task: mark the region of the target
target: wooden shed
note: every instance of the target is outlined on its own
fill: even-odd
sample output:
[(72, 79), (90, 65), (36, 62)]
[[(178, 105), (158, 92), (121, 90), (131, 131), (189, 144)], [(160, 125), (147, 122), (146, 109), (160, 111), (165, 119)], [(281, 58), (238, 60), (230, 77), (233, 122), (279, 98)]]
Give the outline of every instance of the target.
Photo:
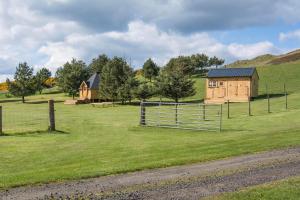
[(231, 102), (245, 102), (250, 101), (252, 97), (256, 97), (258, 94), (259, 77), (256, 68), (252, 67), (250, 68), (234, 68), (212, 69), (208, 71), (206, 82), (206, 90), (205, 103), (223, 103), (229, 100)]
[(80, 100), (85, 101), (87, 101), (94, 102), (99, 100), (99, 91), (100, 77), (100, 73), (96, 73), (92, 75), (87, 81), (83, 81), (81, 85), (80, 86), (79, 90)]

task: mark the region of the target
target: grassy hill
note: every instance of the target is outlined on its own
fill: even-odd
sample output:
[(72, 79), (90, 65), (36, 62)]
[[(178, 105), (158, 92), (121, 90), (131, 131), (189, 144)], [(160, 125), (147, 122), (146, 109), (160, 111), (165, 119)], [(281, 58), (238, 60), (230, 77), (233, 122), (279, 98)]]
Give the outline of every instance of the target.
[(297, 61), (300, 62), (300, 49), (281, 55), (274, 55), (268, 54), (259, 56), (255, 58), (247, 60), (239, 60), (227, 65), (225, 66), (229, 68), (231, 67), (235, 67), (252, 66), (256, 67), (263, 66), (268, 66), (281, 64), (285, 64)]
[[(271, 99), (271, 113), (267, 113), (267, 100), (262, 98), (258, 99), (251, 103), (253, 116), (248, 116), (248, 103), (236, 103), (231, 105), (231, 117), (227, 120), (227, 108), (223, 106), (223, 132), (196, 131), (138, 127), (140, 107), (135, 105), (128, 105), (105, 108), (96, 108), (89, 105), (67, 106), (61, 102), (69, 97), (63, 94), (54, 92), (28, 97), (28, 103), (22, 104), (18, 99), (1, 97), (0, 102), (4, 111), (4, 130), (16, 129), (22, 131), (6, 131), (7, 135), (0, 138), (0, 155), (2, 159), (0, 163), (0, 189), (20, 185), (74, 179), (112, 174), (138, 170), (207, 161), (245, 154), (274, 149), (300, 145), (300, 126), (299, 122), (300, 112), (300, 61), (294, 61), (275, 65), (262, 65), (257, 68), (260, 78), (260, 94), (265, 94), (265, 83), (269, 85), (269, 90), (274, 94), (279, 94), (283, 92), (283, 83), (287, 83), (289, 107), (286, 111), (284, 105), (285, 98), (279, 95)], [(53, 97), (56, 101), (56, 114), (57, 128), (60, 132), (50, 134), (46, 131), (48, 114), (46, 101)], [(197, 102), (204, 97), (204, 79), (195, 77), (197, 93), (194, 97), (183, 99), (186, 101)]]

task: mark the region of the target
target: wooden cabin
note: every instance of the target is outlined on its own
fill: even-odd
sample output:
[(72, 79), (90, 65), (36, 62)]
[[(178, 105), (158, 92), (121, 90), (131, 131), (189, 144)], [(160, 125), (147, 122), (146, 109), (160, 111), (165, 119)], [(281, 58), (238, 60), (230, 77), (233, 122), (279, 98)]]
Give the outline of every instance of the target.
[(206, 90), (205, 103), (223, 103), (228, 101), (233, 102), (245, 102), (249, 101), (253, 97), (259, 96), (258, 95), (259, 77), (256, 68), (225, 68), (221, 69), (212, 69), (208, 71), (206, 82)]
[(94, 102), (99, 100), (99, 90), (100, 78), (100, 74), (98, 73), (96, 73), (92, 75), (87, 81), (83, 81), (81, 85), (80, 86), (79, 91), (80, 99), (81, 101), (85, 101)]

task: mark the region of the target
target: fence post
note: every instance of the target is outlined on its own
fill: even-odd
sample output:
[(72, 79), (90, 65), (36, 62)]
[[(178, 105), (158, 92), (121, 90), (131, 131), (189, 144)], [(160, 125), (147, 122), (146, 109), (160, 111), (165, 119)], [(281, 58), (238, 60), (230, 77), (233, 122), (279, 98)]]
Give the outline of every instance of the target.
[(266, 89), (268, 104), (268, 113), (271, 113), (270, 108), (270, 96), (268, 90), (268, 86), (266, 83)]
[(203, 120), (207, 119), (206, 118), (206, 107), (204, 103), (203, 105)]
[(159, 128), (161, 123), (160, 122), (161, 114), (160, 116), (161, 112), (160, 113), (161, 109), (161, 101), (159, 102), (158, 115), (158, 126)]
[(227, 117), (229, 120), (230, 116), (230, 102), (231, 101), (227, 100)]
[(251, 116), (252, 115), (251, 112), (251, 97), (249, 97), (248, 104), (248, 115)]
[(176, 101), (175, 108), (175, 121), (177, 127), (178, 125), (178, 104)]
[(0, 135), (4, 134), (3, 133), (3, 127), (2, 124), (3, 126), (2, 120), (3, 122), (2, 115), (2, 106), (0, 106)]
[(284, 86), (285, 100), (285, 109), (287, 110), (288, 109), (288, 105), (287, 96), (286, 84), (284, 82)]
[(146, 120), (145, 122), (146, 118), (146, 111), (143, 99), (140, 104), (141, 109), (140, 112), (140, 125), (142, 126), (146, 125)]
[(55, 113), (54, 104), (54, 100), (50, 99), (48, 103), (49, 103), (49, 131), (54, 131), (56, 130), (55, 125)]
[(221, 133), (222, 129), (222, 115), (223, 111), (222, 104), (220, 106), (220, 125), (219, 130)]

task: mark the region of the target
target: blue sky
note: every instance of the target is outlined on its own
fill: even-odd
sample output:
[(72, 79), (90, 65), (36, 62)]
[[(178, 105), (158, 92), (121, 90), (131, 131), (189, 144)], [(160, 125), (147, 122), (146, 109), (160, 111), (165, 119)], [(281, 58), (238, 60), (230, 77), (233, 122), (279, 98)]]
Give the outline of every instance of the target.
[(132, 60), (133, 67), (139, 68), (147, 58), (152, 57), (159, 65), (163, 65), (172, 57), (197, 53), (205, 53), (211, 56), (215, 55), (224, 58), (227, 63), (240, 59), (249, 59), (259, 55), (268, 53), (275, 54), (281, 54), (299, 48), (300, 40), (300, 0), (292, 0), (183, 0), (91, 0), (87, 1), (81, 0), (0, 0), (0, 81), (12, 75), (18, 63), (26, 61), (37, 70), (42, 67), (46, 67), (54, 72), (59, 67), (73, 58), (82, 59), (88, 64), (93, 57), (103, 53), (113, 56), (121, 56)]

